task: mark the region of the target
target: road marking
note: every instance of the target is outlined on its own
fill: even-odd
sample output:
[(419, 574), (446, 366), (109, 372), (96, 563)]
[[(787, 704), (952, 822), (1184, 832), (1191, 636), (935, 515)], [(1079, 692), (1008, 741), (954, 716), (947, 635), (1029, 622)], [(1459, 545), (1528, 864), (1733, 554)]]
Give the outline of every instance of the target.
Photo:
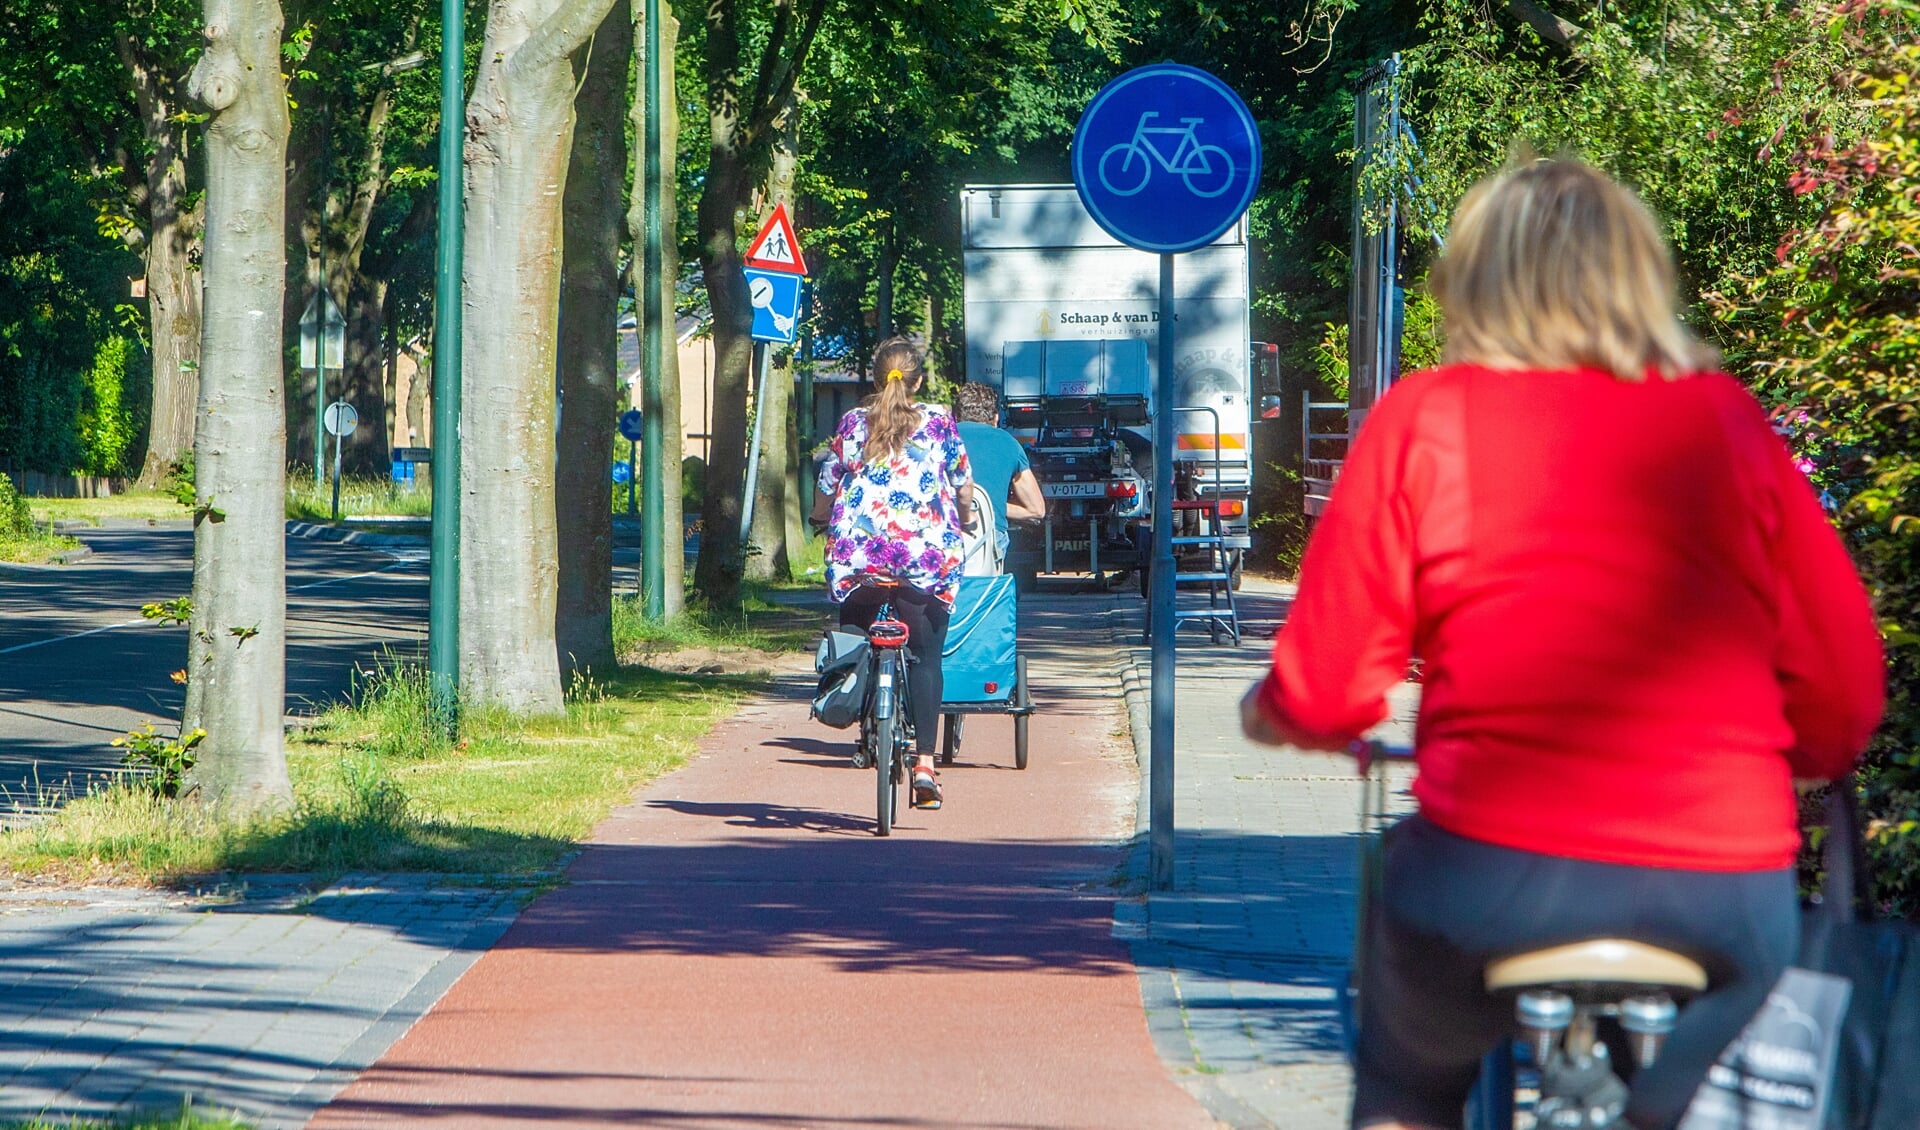
[(3, 649), (0, 649), (0, 655), (8, 654), (50, 644), (94, 635), (147, 622), (142, 618), (62, 636), (32, 642)]
[[(137, 626), (147, 622), (142, 618), (13, 646), (0, 650), (0, 655), (4, 655), (61, 642), (82, 638), (132, 626)], [(380, 569), (344, 577), (336, 577), (289, 588), (288, 593), (304, 591), (333, 584), (369, 578), (386, 573), (409, 563), (405, 561), (397, 561)]]

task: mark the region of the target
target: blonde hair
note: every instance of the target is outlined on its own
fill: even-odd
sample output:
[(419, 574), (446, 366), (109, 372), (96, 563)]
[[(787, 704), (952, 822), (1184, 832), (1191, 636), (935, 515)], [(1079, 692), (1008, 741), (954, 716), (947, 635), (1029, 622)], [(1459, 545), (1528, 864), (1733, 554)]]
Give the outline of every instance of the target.
[(1717, 352), (1694, 337), (1679, 318), (1674, 263), (1654, 218), (1633, 193), (1598, 170), (1573, 159), (1539, 160), (1510, 168), (1475, 185), (1456, 209), (1444, 253), (1431, 274), (1431, 288), (1443, 315), (1446, 361), (1550, 371), (1590, 366), (1623, 380), (1642, 381), (1652, 372), (1667, 380), (1716, 367)]
[(922, 423), (921, 412), (914, 398), (925, 377), (923, 356), (907, 338), (897, 336), (880, 343), (873, 357), (872, 376), (878, 387), (876, 392), (866, 403), (868, 435), (862, 457), (869, 462), (889, 458), (898, 453)]

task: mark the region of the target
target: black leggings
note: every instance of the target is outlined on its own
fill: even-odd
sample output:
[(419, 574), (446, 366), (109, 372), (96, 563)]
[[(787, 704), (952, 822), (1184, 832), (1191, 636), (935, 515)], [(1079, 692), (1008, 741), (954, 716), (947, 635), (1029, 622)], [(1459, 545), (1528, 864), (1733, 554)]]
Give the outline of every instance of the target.
[(839, 620), (842, 627), (865, 630), (873, 623), (882, 604), (891, 603), (892, 617), (908, 627), (908, 680), (916, 754), (934, 755), (944, 684), (941, 659), (950, 619), (949, 607), (939, 599), (904, 584), (891, 589), (857, 588), (840, 607)]
[(1359, 970), (1361, 1030), (1356, 1059), (1355, 1128), (1386, 1119), (1456, 1127), (1483, 1054), (1511, 1029), (1511, 1005), (1490, 997), (1482, 985), (1487, 960), (1527, 949), (1599, 937), (1624, 936), (1691, 955), (1706, 967), (1712, 987), (1684, 1007), (1656, 1065), (1633, 1078), (1627, 1120), (1644, 1130), (1665, 1130), (1677, 1121), (1711, 1063), (1759, 1009), (1798, 945), (1798, 906), (1793, 869), (1757, 872), (1707, 872), (1636, 867), (1576, 860), (1502, 847), (1454, 835), (1415, 814), (1388, 831), (1384, 845), (1384, 891), (1369, 913), (1365, 969)]

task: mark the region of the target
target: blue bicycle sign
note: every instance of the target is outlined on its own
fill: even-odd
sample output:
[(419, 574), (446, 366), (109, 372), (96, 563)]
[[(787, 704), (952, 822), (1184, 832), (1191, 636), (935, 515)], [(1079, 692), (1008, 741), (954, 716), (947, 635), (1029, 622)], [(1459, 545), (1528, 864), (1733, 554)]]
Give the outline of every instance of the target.
[(1260, 151), (1257, 128), (1243, 101), (1219, 79), (1198, 69), (1175, 64), (1160, 64), (1131, 70), (1108, 83), (1089, 104), (1077, 127), (1072, 156), (1075, 183), (1085, 206), (1102, 228), (1125, 244), (1148, 251), (1175, 253), (1194, 250), (1219, 238), (1239, 220), (1252, 200), (1259, 179)]
[[(1118, 196), (1133, 196), (1145, 188), (1153, 175), (1153, 165), (1184, 180), (1189, 191), (1203, 198), (1217, 197), (1233, 185), (1234, 161), (1224, 147), (1201, 143), (1196, 132), (1206, 119), (1199, 117), (1182, 117), (1182, 127), (1149, 126), (1161, 113), (1149, 110), (1141, 115), (1132, 140), (1107, 148), (1097, 167), (1101, 185)], [(1170, 154), (1155, 137), (1175, 138)]]

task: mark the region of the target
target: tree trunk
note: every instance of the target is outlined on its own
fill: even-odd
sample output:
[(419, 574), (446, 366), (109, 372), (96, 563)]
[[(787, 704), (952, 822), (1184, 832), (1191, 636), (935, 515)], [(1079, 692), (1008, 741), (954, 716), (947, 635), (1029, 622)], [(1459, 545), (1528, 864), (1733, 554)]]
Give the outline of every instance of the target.
[(628, 0), (617, 0), (593, 39), (575, 102), (576, 117), (564, 201), (564, 243), (559, 331), (560, 456), (556, 470), (557, 528), (559, 555), (556, 637), (561, 666), (571, 671), (611, 667), (615, 658), (612, 631), (612, 520), (608, 455), (619, 409), (618, 314), (622, 201), (608, 186), (617, 186), (625, 172), (624, 108), (633, 46), (633, 27)]
[[(752, 528), (748, 535), (757, 552), (745, 558), (745, 576), (760, 581), (791, 579), (791, 549), (800, 543), (787, 536), (797, 517), (788, 511), (795, 463), (789, 421), (792, 408), (792, 371), (789, 365), (769, 365), (766, 386), (755, 390), (755, 397), (766, 397), (764, 412), (755, 404), (755, 417), (762, 424)], [(766, 185), (765, 204), (768, 211), (783, 204), (792, 209), (798, 162), (798, 94), (797, 90), (779, 117), (772, 138), (772, 157)]]
[(926, 353), (929, 359), (937, 358), (937, 368), (944, 373), (952, 353), (947, 347), (944, 312), (944, 301), (935, 272), (930, 268), (926, 273), (928, 291), (926, 313)]
[(406, 407), (406, 423), (404, 431), (407, 446), (427, 446), (430, 392), (432, 384), (433, 356), (430, 350), (423, 350), (409, 347), (407, 351), (415, 363), (415, 371), (410, 382)]
[(901, 256), (894, 221), (889, 217), (885, 222), (885, 235), (879, 263), (876, 289), (877, 335), (880, 340), (885, 340), (895, 334), (895, 281)]
[[(735, 230), (735, 210), (750, 185), (733, 100), (711, 98), (709, 113), (712, 142), (706, 183), (697, 213), (702, 263), (713, 320), (714, 355), (712, 432), (703, 503), (701, 546), (696, 568), (696, 585), (711, 607), (724, 614), (738, 610), (743, 566), (741, 517), (747, 423), (748, 371), (752, 358), (751, 308), (745, 288)], [(719, 52), (710, 32), (709, 55)]]
[(787, 576), (792, 577), (794, 558), (806, 544), (808, 535), (805, 520), (811, 501), (811, 495), (805, 492), (801, 481), (802, 467), (807, 464), (806, 453), (801, 447), (798, 424), (799, 399), (795, 394), (795, 371), (790, 365), (775, 369), (776, 376), (788, 393), (790, 407), (781, 417), (788, 455), (781, 468), (784, 526), (784, 541), (787, 557)]
[[(741, 492), (744, 480), (748, 371), (751, 360), (751, 313), (737, 241), (736, 218), (755, 183), (752, 155), (756, 138), (764, 138), (793, 98), (794, 86), (824, 19), (828, 0), (775, 0), (772, 22), (755, 66), (744, 61), (739, 0), (709, 0), (706, 10), (705, 66), (710, 133), (709, 165), (698, 214), (702, 266), (713, 319), (714, 358), (712, 431), (696, 584), (710, 606), (726, 615), (738, 610), (742, 567)], [(743, 88), (751, 78), (753, 94), (743, 99)]]
[[(679, 120), (677, 100), (669, 96), (662, 107), (662, 220), (664, 307), (667, 315), (665, 361), (657, 407), (662, 416), (664, 525), (667, 550), (663, 564), (663, 608), (666, 618), (677, 616), (683, 610), (685, 594), (683, 483), (682, 470), (685, 452), (675, 296), (679, 270), (676, 175)], [(661, 11), (661, 68), (669, 89), (673, 88), (680, 23), (670, 11)]]
[(346, 322), (346, 356), (343, 368), (333, 375), (330, 399), (344, 399), (356, 409), (359, 423), (354, 432), (343, 440), (343, 473), (383, 477), (390, 473), (388, 414), (384, 341), (388, 283), (356, 270), (349, 280), (349, 300), (343, 308)]
[(755, 413), (762, 424), (754, 511), (749, 540), (756, 551), (745, 559), (745, 576), (758, 581), (783, 580), (791, 578), (788, 541), (787, 482), (793, 461), (788, 424), (791, 407), (792, 369), (786, 366), (770, 366), (765, 386), (755, 390), (755, 396), (767, 398), (763, 414), (756, 404)]
[(194, 262), (204, 206), (190, 201), (187, 168), (185, 127), (179, 120), (180, 107), (171, 100), (172, 81), (137, 41), (122, 34), (115, 43), (127, 70), (150, 153), (144, 171), (145, 201), (149, 217), (145, 258), (151, 339), (152, 378), (147, 447), (140, 475), (142, 485), (157, 486), (173, 463), (193, 451), (201, 345), (201, 275)]
[(461, 482), (460, 681), (463, 699), (477, 706), (500, 706), (519, 713), (559, 713), (563, 708), (556, 639), (557, 554), (554, 483), (554, 382), (561, 257), (561, 207), (573, 126), (574, 75), (569, 57), (596, 31), (614, 0), (493, 0), (467, 117), (462, 436)]
[(250, 812), (285, 806), (292, 799), (283, 746), (285, 650), (284, 433), (280, 313), (284, 284), (285, 157), (289, 123), (280, 52), (282, 18), (278, 0), (205, 0), (206, 50), (193, 72), (189, 92), (212, 112), (207, 129), (206, 288), (197, 437), (194, 577), (185, 728), (207, 731), (190, 779), (206, 802), (227, 810)]

